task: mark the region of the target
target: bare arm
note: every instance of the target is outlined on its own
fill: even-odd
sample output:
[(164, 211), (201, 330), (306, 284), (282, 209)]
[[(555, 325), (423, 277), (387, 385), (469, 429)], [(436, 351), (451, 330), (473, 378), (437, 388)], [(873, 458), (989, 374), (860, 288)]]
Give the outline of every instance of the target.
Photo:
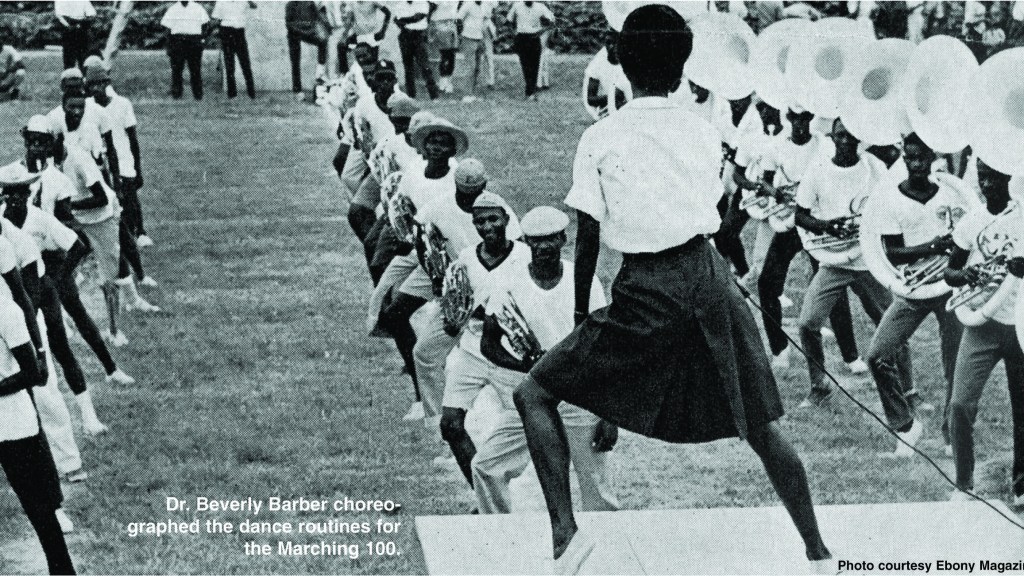
[(2, 276), (10, 291), (14, 301), (23, 312), (29, 333), (34, 349), (38, 350), (43, 348), (43, 344), (36, 320), (36, 311), (22, 280), (22, 276), (19, 269), (15, 268)]
[(886, 235), (882, 238), (886, 255), (891, 262), (896, 265), (911, 263), (926, 257), (944, 254), (953, 246), (951, 235), (937, 237), (926, 243), (908, 247), (904, 245), (904, 239), (902, 235)]
[(575, 254), (575, 315), (576, 325), (588, 316), (590, 308), (590, 294), (597, 263), (600, 246), (600, 223), (587, 213), (577, 210), (578, 221)]
[(93, 196), (81, 200), (71, 201), (70, 205), (72, 209), (81, 210), (100, 208), (108, 204), (108, 199), (101, 182), (97, 182), (88, 188)]
[(130, 149), (134, 159), (134, 165), (138, 187), (142, 187), (142, 179), (141, 158), (140, 147), (136, 127), (133, 126), (126, 129), (127, 137), (128, 135)]
[(40, 371), (33, 348), (28, 342), (10, 349), (12, 355), (18, 363), (19, 371), (15, 374), (0, 380), (0, 397), (10, 395), (20, 391), (45, 384), (45, 379)]
[(484, 318), (483, 331), (481, 341), (481, 352), (485, 359), (500, 367), (519, 372), (528, 372), (532, 366), (525, 360), (518, 359), (512, 355), (502, 346), (501, 341), (504, 333), (494, 316), (489, 315)]

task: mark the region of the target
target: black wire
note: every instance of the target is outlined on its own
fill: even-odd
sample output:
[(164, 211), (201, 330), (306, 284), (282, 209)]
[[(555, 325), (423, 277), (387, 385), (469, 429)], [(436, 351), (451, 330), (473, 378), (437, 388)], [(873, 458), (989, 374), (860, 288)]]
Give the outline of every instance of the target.
[[(1024, 530), (1024, 525), (1016, 519), (1012, 518), (989, 502), (971, 491), (959, 488), (954, 480), (950, 478), (934, 460), (915, 446), (903, 440), (896, 431), (888, 425), (886, 421), (857, 399), (830, 373), (822, 363), (817, 363), (821, 370), (844, 395), (858, 407), (869, 415), (900, 443), (908, 447), (927, 461), (939, 474), (943, 479), (957, 490), (984, 504), (1015, 527)], [(759, 302), (755, 300), (747, 289), (737, 281), (736, 284), (744, 298), (761, 312), (763, 318), (767, 318)], [(780, 323), (775, 324), (782, 331), (786, 338), (804, 357), (809, 363), (813, 361), (801, 346), (785, 331)]]

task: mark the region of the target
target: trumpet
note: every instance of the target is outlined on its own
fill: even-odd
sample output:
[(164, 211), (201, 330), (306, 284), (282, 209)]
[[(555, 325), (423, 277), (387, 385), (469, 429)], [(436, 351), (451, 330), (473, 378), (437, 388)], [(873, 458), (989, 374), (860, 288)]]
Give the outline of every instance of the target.
[(495, 317), (500, 327), (504, 333), (514, 353), (525, 360), (539, 353), (541, 348), (538, 340), (535, 334), (528, 324), (521, 310), (509, 291), (507, 301)]
[(971, 309), (976, 309), (985, 304), (995, 291), (999, 289), (1008, 274), (1007, 266), (1008, 260), (1006, 254), (997, 254), (983, 261), (968, 267), (978, 272), (978, 279), (956, 290), (946, 303), (946, 311), (953, 311), (968, 304)]
[(460, 262), (454, 262), (449, 268), (445, 276), (440, 304), (446, 328), (456, 331), (462, 328), (468, 321), (472, 314), (474, 302), (472, 287), (469, 279), (467, 266)]
[(842, 219), (842, 225), (837, 236), (827, 233), (815, 235), (811, 235), (804, 240), (804, 248), (809, 251), (816, 250), (823, 250), (840, 252), (844, 252), (859, 243), (859, 224), (857, 220), (860, 214), (852, 216), (846, 217)]

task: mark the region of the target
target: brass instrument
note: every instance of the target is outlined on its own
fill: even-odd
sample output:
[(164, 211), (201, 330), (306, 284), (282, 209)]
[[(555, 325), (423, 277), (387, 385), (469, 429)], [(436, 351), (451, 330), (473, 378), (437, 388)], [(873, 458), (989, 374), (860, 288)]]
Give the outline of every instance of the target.
[(850, 215), (840, 219), (841, 227), (836, 234), (827, 233), (815, 234), (800, 228), (799, 231), (804, 249), (808, 251), (815, 259), (824, 264), (835, 264), (851, 261), (860, 256), (860, 218), (868, 197), (864, 195), (853, 198), (849, 205)]
[(462, 328), (468, 321), (474, 309), (474, 298), (467, 267), (461, 262), (456, 261), (452, 264), (445, 275), (440, 305), (446, 328), (457, 330)]
[(410, 244), (414, 243), (416, 236), (416, 230), (417, 224), (414, 217), (416, 209), (411, 200), (405, 194), (395, 194), (391, 199), (389, 203), (389, 218), (392, 227), (399, 238)]
[(978, 281), (970, 283), (956, 290), (946, 303), (946, 311), (953, 311), (968, 304), (971, 309), (977, 309), (984, 305), (1001, 286), (1008, 274), (1007, 267), (1008, 258), (1006, 254), (998, 254), (969, 267), (979, 273)]
[(424, 268), (432, 283), (435, 295), (441, 296), (446, 273), (451, 263), (451, 259), (447, 250), (447, 240), (436, 226), (432, 223), (427, 223), (422, 231), (424, 242)]
[(527, 322), (521, 310), (518, 306), (511, 293), (507, 293), (508, 299), (499, 312), (495, 317), (500, 327), (504, 333), (514, 353), (521, 358), (525, 359), (531, 355), (541, 351), (539, 341)]
[[(900, 270), (904, 282), (909, 294), (922, 287), (942, 280), (944, 271), (948, 264), (948, 259), (951, 251), (947, 250), (942, 254), (932, 256), (904, 266)], [(937, 208), (936, 215), (945, 221), (948, 233), (951, 234), (956, 224), (966, 214), (963, 206), (943, 206)]]

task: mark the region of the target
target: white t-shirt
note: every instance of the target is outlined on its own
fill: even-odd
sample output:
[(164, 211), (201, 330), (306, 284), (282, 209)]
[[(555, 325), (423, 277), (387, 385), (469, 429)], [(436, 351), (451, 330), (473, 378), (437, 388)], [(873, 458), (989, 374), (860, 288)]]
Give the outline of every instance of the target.
[(554, 22), (555, 18), (552, 12), (542, 2), (533, 2), (532, 6), (528, 7), (522, 0), (514, 3), (508, 14), (509, 19), (513, 19), (516, 24), (516, 34), (534, 34), (538, 33), (542, 30), (543, 26), (541, 22), (542, 17), (547, 18), (550, 22)]
[[(486, 311), (487, 315), (496, 315), (508, 301), (510, 294), (520, 309), (528, 325), (534, 332), (542, 348), (546, 351), (565, 338), (575, 327), (574, 315), (575, 301), (574, 266), (572, 262), (562, 260), (563, 273), (559, 284), (549, 290), (545, 290), (538, 286), (531, 276), (527, 266), (531, 260), (527, 258), (518, 269), (510, 269), (500, 276), (495, 276), (491, 282), (491, 296), (487, 303)], [(591, 286), (590, 301), (590, 312), (602, 308), (606, 305), (603, 288), (599, 280), (595, 277)]]
[[(812, 216), (820, 220), (829, 220), (853, 215), (850, 207), (859, 208), (856, 204), (862, 199), (867, 197), (878, 185), (885, 172), (885, 166), (871, 155), (863, 154), (857, 164), (846, 168), (837, 166), (828, 158), (821, 159), (806, 171), (797, 189), (796, 202), (798, 206), (809, 210)], [(848, 263), (836, 267), (852, 270), (864, 270), (868, 269), (861, 256)]]
[(41, 278), (45, 270), (41, 257), (41, 251), (39, 246), (31, 235), (17, 227), (11, 222), (5, 218), (0, 217), (0, 233), (11, 243), (20, 269), (32, 264), (37, 264), (37, 273)]
[(51, 163), (40, 173), (40, 180), (32, 188), (33, 192), (30, 198), (31, 204), (39, 206), (45, 213), (54, 214), (56, 203), (71, 198), (76, 194), (76, 188), (74, 182)]
[(356, 104), (353, 121), (359, 138), (362, 153), (368, 156), (379, 142), (395, 134), (394, 126), (387, 115), (378, 106), (371, 93), (366, 96), (361, 96)]
[[(7, 274), (19, 266), (18, 259), (15, 248), (3, 235), (0, 235), (0, 275)], [(9, 290), (5, 282), (0, 282), (0, 293), (4, 290)]]
[[(608, 59), (606, 48), (602, 48), (588, 65), (585, 71), (585, 81), (588, 85), (590, 79), (598, 80), (600, 86), (598, 94), (605, 96), (607, 100), (606, 105), (609, 112), (616, 110), (615, 89), (620, 90), (624, 94), (627, 102), (632, 99), (632, 88), (620, 65), (612, 65)], [(585, 85), (583, 90), (587, 91), (589, 87)]]
[(880, 186), (872, 195), (879, 195), (877, 206), (885, 207), (877, 212), (875, 224), (880, 235), (903, 236), (904, 246), (915, 246), (927, 243), (939, 236), (943, 236), (949, 233), (948, 220), (952, 206), (962, 210), (962, 206), (957, 193), (946, 186), (940, 185), (936, 194), (924, 203), (910, 198), (900, 191), (897, 184)]
[[(378, 32), (383, 24), (384, 16), (383, 12), (378, 8), (385, 3), (368, 0), (353, 0), (347, 3), (346, 9), (347, 13), (352, 15), (353, 21), (351, 33), (357, 35), (369, 34)], [(395, 1), (389, 8), (394, 16), (397, 17), (396, 8), (399, 3)]]
[(161, 21), (161, 26), (169, 28), (172, 35), (201, 35), (203, 25), (209, 21), (209, 17), (205, 9), (197, 1), (190, 1), (187, 7), (179, 1), (171, 5), (167, 10)]
[[(29, 333), (25, 323), (23, 312), (10, 297), (0, 294), (0, 346), (0, 379), (6, 378), (19, 372), (20, 368), (10, 350), (30, 342)], [(27, 391), (23, 390), (16, 393), (0, 397), (0, 442), (16, 440), (32, 437), (39, 433), (38, 420), (33, 403)]]
[(812, 136), (810, 140), (802, 145), (798, 145), (789, 138), (774, 139), (762, 159), (763, 168), (767, 171), (775, 171), (774, 186), (783, 186), (797, 183), (802, 180), (809, 167), (819, 161), (829, 161), (823, 150), (830, 148), (823, 145), (822, 136)]
[[(486, 305), (491, 294), (491, 280), (511, 270), (519, 270), (525, 267), (531, 260), (531, 253), (529, 247), (520, 242), (513, 242), (512, 252), (495, 268), (488, 270), (480, 261), (477, 251), (478, 245), (467, 247), (459, 253), (458, 261), (465, 264), (470, 285), (472, 289), (474, 303), (473, 308)], [(483, 328), (483, 320), (471, 317), (464, 328), (459, 344), (463, 350), (479, 358), (483, 358), (480, 348), (480, 344)]]
[(115, 193), (103, 182), (101, 173), (94, 160), (82, 149), (73, 145), (68, 145), (63, 167), (65, 173), (75, 185), (75, 192), (72, 198), (72, 202), (93, 197), (92, 193), (89, 188), (96, 183), (100, 183), (104, 190), (108, 201), (106, 205), (96, 208), (82, 210), (78, 209), (72, 209), (72, 213), (77, 220), (84, 224), (93, 224), (101, 222), (117, 215), (117, 202)]
[(657, 252), (683, 244), (697, 235), (712, 234), (719, 229), (721, 222), (716, 206), (723, 193), (719, 172), (721, 167), (721, 144), (719, 135), (713, 126), (694, 115), (687, 107), (663, 98), (644, 97), (632, 100), (616, 113), (593, 124), (582, 135), (574, 161), (572, 187), (565, 200), (566, 205), (588, 214), (601, 223), (601, 238), (609, 247), (624, 253), (644, 253)]
[(449, 171), (444, 177), (436, 179), (430, 179), (426, 177), (423, 169), (417, 170), (409, 170), (404, 174), (397, 193), (402, 194), (409, 198), (418, 210), (424, 208), (430, 201), (447, 193), (452, 195), (455, 189), (454, 172), (458, 164), (453, 157), (449, 163)]
[(78, 129), (73, 132), (68, 130), (65, 113), (61, 106), (56, 107), (47, 114), (53, 128), (65, 136), (65, 143), (73, 142), (90, 153), (95, 158), (100, 158), (105, 151), (105, 144), (101, 135), (111, 130), (104, 109), (96, 104), (92, 98), (87, 98), (84, 113)]
[(458, 2), (452, 1), (445, 1), (441, 1), (435, 2), (434, 10), (430, 17), (431, 21), (454, 20), (458, 18)]
[[(457, 204), (455, 198), (456, 192), (454, 188), (450, 191), (437, 197), (416, 213), (416, 220), (424, 225), (429, 223), (434, 225), (448, 241), (447, 246), (449, 254), (453, 259), (457, 257), (467, 248), (476, 246), (482, 241), (473, 223), (473, 214), (464, 212)], [(518, 240), (522, 235), (517, 216), (510, 208), (506, 208), (509, 218), (506, 228), (506, 240)]]
[(491, 10), (486, 2), (479, 4), (474, 1), (464, 1), (458, 11), (457, 18), (463, 22), (462, 37), (473, 40), (482, 40), (484, 31), (491, 14)]
[[(953, 239), (958, 247), (970, 251), (968, 266), (982, 262), (993, 256), (1001, 254), (1012, 257), (1018, 254), (1024, 241), (1024, 207), (1016, 200), (1011, 200), (1006, 210), (999, 216), (992, 215), (984, 205), (971, 211), (960, 220), (953, 232)], [(1015, 310), (1018, 299), (1017, 293), (1019, 287), (1005, 301), (991, 319), (1003, 325), (1015, 325)]]
[(96, 16), (97, 12), (89, 0), (54, 0), (54, 6), (55, 14), (61, 17), (79, 20)]
[(132, 178), (136, 177), (135, 162), (127, 132), (128, 128), (136, 127), (137, 123), (132, 104), (127, 98), (115, 95), (106, 107), (99, 107), (105, 111), (108, 125), (117, 157), (120, 176)]
[[(28, 234), (34, 241), (40, 251), (68, 251), (78, 239), (77, 234), (62, 223), (55, 217), (33, 206), (28, 206), (25, 220), (21, 227), (21, 231)], [(4, 222), (5, 227), (7, 222), (6, 218)]]
[(244, 0), (217, 0), (212, 13), (212, 18), (221, 20), (220, 26), (240, 29), (244, 29), (246, 26), (248, 2)]
[(428, 25), (429, 6), (429, 2), (416, 0), (410, 1), (406, 0), (403, 0), (389, 4), (389, 8), (392, 9), (395, 19), (402, 18), (407, 18), (422, 13), (425, 17), (415, 22), (400, 27), (406, 30), (426, 30)]

